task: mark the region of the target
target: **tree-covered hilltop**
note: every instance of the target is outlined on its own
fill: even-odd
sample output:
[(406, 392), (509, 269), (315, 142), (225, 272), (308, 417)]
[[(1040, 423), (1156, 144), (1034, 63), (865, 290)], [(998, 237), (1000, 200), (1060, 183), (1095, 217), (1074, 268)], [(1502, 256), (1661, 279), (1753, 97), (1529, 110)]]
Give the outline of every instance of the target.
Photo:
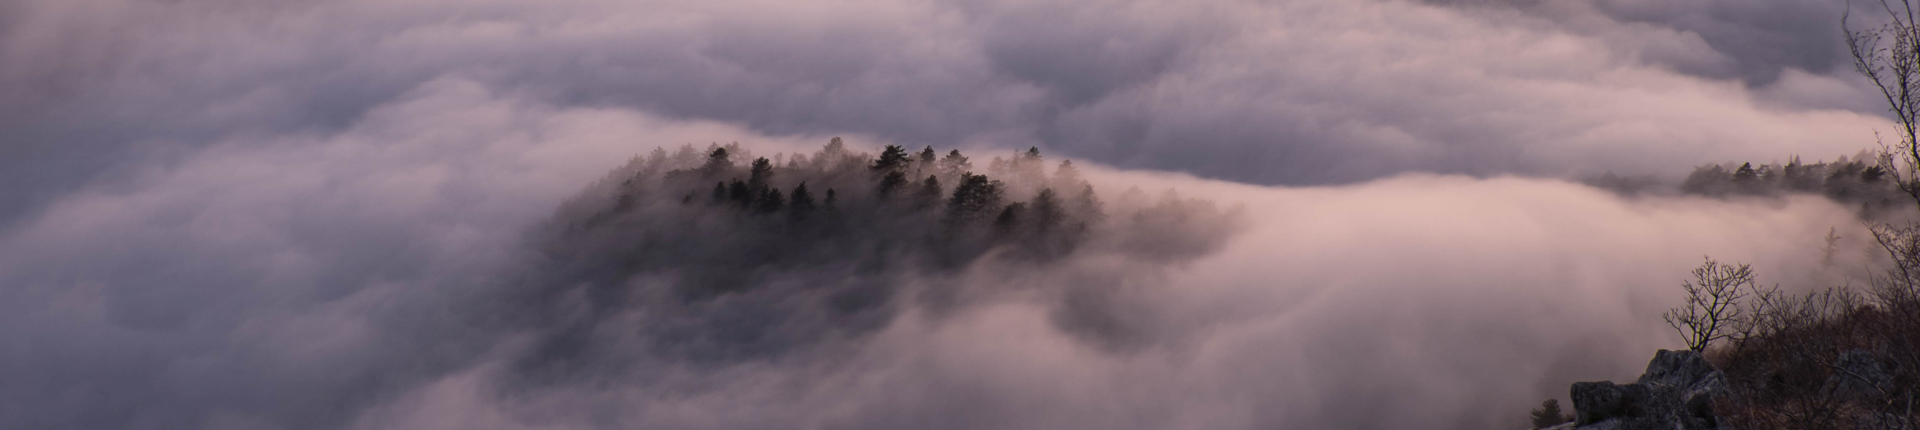
[[(1101, 296), (1100, 288), (1117, 288), (1123, 280), (1189, 260), (1218, 248), (1237, 223), (1237, 210), (1223, 210), (1206, 200), (1183, 198), (1170, 190), (1152, 198), (1136, 187), (1111, 198), (1099, 194), (1070, 161), (1047, 161), (1036, 148), (980, 162), (956, 150), (885, 148), (876, 154), (855, 151), (836, 138), (815, 153), (759, 157), (737, 144), (659, 149), (633, 159), (564, 204), (532, 238), (545, 258), (533, 299), (551, 303), (553, 358), (569, 356), (566, 344), (586, 349), (592, 343), (567, 341), (618, 315), (641, 320), (633, 325), (661, 352), (723, 359), (762, 356), (875, 329), (892, 320), (902, 306), (950, 307), (994, 291), (961, 291), (961, 285), (1004, 285), (1010, 289), (1054, 289), (1068, 299)], [(1092, 336), (1125, 336), (1110, 308), (1093, 302), (1064, 310), (1057, 323), (1084, 328)], [(1020, 277), (1044, 266), (1051, 275), (1046, 283)], [(1076, 264), (1104, 264), (1101, 270), (1056, 270)]]
[(1785, 165), (1777, 163), (1756, 165), (1750, 162), (1733, 165), (1710, 164), (1696, 168), (1680, 186), (1680, 191), (1689, 194), (1712, 196), (1811, 194), (1822, 195), (1840, 203), (1859, 207), (1866, 211), (1885, 209), (1903, 201), (1907, 197), (1897, 187), (1880, 160), (1874, 159), (1873, 154), (1862, 152), (1851, 159), (1843, 156), (1831, 162), (1802, 163), (1798, 157), (1792, 157)]

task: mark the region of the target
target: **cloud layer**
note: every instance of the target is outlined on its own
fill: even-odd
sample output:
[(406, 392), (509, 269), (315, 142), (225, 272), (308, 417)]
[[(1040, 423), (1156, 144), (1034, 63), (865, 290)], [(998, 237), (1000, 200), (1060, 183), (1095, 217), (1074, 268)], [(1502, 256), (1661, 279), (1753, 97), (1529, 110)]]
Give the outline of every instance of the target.
[(29, 2), (10, 5), (1, 21), (1, 124), (9, 128), (7, 182), (33, 184), (13, 191), (8, 206), (41, 204), (95, 176), (236, 133), (335, 131), (427, 82), (446, 77), (473, 80), (500, 92), (529, 94), (559, 105), (624, 106), (672, 118), (719, 120), (774, 134), (865, 133), (909, 144), (1030, 146), (1107, 163), (1266, 184), (1344, 183), (1412, 171), (1474, 174), (1586, 174), (1611, 169), (1654, 174), (1732, 158), (1841, 154), (1870, 143), (1878, 111), (1835, 53), (1837, 9), (1802, 3), (1570, 1), (1450, 4), (1302, 0), (1281, 2), (1104, 0), (1071, 4), (1045, 1), (757, 2), (462, 1), (245, 3), (197, 1)]
[[(1829, 20), (1811, 4), (1578, 2), (1168, 1), (631, 2), (383, 1), (263, 2), (133, 1), (0, 3), (0, 186), (0, 381), (0, 423), (9, 428), (985, 428), (1478, 428), (1519, 425), (1522, 409), (1578, 380), (1631, 377), (1652, 348), (1673, 346), (1656, 314), (1675, 301), (1678, 278), (1703, 254), (1756, 263), (1764, 275), (1795, 286), (1831, 281), (1840, 269), (1812, 266), (1829, 226), (1857, 240), (1848, 210), (1817, 199), (1751, 200), (1629, 199), (1551, 178), (1611, 171), (1676, 175), (1699, 163), (1854, 153), (1887, 126), (1845, 67), (1834, 67)], [(1082, 162), (1103, 189), (1170, 189), (1244, 207), (1248, 224), (1215, 253), (1092, 294), (1071, 288), (1017, 288), (953, 309), (912, 304), (866, 337), (760, 361), (719, 364), (651, 357), (618, 318), (600, 323), (607, 358), (636, 360), (579, 382), (528, 384), (514, 361), (540, 345), (539, 333), (491, 316), (528, 282), (527, 236), (563, 201), (631, 156), (662, 146), (742, 141), (759, 153), (810, 151), (837, 134), (871, 150), (881, 144), (960, 146), (977, 155), (1031, 146)], [(945, 281), (959, 290), (1002, 291), (999, 285), (1068, 286), (1112, 272), (1114, 261), (1078, 259), (1033, 273), (974, 273)], [(1061, 317), (1088, 306), (1121, 314), (1142, 337), (1122, 349), (1094, 340)]]
[[(1144, 342), (1117, 351), (1074, 333), (1058, 316), (1082, 304), (1071, 292), (992, 295), (958, 311), (910, 305), (871, 338), (766, 360), (717, 366), (633, 355), (650, 347), (613, 319), (604, 354), (641, 360), (573, 383), (527, 386), (513, 381), (514, 358), (539, 344), (528, 332), (475, 317), (518, 289), (523, 234), (562, 200), (640, 147), (633, 135), (668, 141), (722, 138), (766, 143), (761, 153), (810, 147), (820, 140), (771, 138), (730, 126), (667, 121), (633, 111), (558, 107), (492, 93), (472, 80), (431, 82), (334, 134), (219, 142), (119, 183), (92, 187), (63, 199), (0, 241), (8, 298), (4, 312), (7, 417), (27, 427), (199, 428), (755, 428), (767, 425), (872, 429), (938, 422), (956, 427), (1388, 427), (1437, 423), (1462, 426), (1508, 425), (1524, 405), (1562, 391), (1567, 380), (1630, 377), (1649, 349), (1671, 345), (1655, 314), (1676, 298), (1673, 283), (1702, 253), (1757, 263), (1778, 279), (1819, 279), (1817, 240), (1829, 226), (1855, 226), (1846, 210), (1814, 198), (1726, 202), (1660, 198), (1627, 200), (1606, 192), (1551, 180), (1415, 175), (1350, 186), (1270, 189), (1171, 175), (1092, 170), (1105, 190), (1131, 184), (1244, 204), (1252, 224), (1216, 253), (1158, 276), (1129, 278), (1091, 297), (1146, 334)], [(1007, 282), (1054, 286), (1110, 271), (1096, 258), (1024, 275), (975, 274), (952, 281), (951, 288), (994, 292)]]

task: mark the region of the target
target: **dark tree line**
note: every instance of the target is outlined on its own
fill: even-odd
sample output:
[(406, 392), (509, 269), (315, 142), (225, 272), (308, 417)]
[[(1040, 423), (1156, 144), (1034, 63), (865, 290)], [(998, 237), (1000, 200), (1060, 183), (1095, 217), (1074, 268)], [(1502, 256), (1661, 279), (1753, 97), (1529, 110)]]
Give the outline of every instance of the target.
[[(1231, 231), (1236, 215), (1203, 200), (1181, 198), (1170, 191), (1156, 200), (1135, 187), (1106, 202), (1072, 162), (1046, 160), (1037, 148), (988, 159), (984, 172), (962, 151), (886, 146), (876, 154), (854, 151), (837, 137), (813, 153), (757, 156), (737, 144), (657, 149), (629, 161), (561, 207), (534, 239), (546, 260), (533, 300), (581, 303), (552, 318), (574, 324), (557, 332), (590, 332), (588, 325), (637, 308), (646, 309), (640, 335), (659, 344), (659, 353), (691, 355), (707, 361), (765, 356), (831, 339), (858, 335), (885, 325), (899, 311), (902, 291), (964, 276), (985, 265), (991, 273), (1042, 269), (1089, 252), (1127, 262), (1129, 270), (1148, 270), (1197, 257), (1217, 248)], [(922, 295), (961, 294), (932, 288)], [(585, 356), (588, 352), (571, 352), (553, 357)]]
[(1870, 154), (1863, 153), (1850, 160), (1843, 156), (1832, 162), (1802, 163), (1798, 157), (1793, 157), (1785, 164), (1771, 164), (1755, 165), (1750, 162), (1733, 165), (1712, 164), (1698, 167), (1685, 179), (1680, 188), (1683, 193), (1720, 197), (1727, 196), (1766, 196), (1798, 193), (1823, 195), (1837, 202), (1860, 207), (1866, 212), (1873, 212), (1893, 207), (1908, 199), (1884, 165)]

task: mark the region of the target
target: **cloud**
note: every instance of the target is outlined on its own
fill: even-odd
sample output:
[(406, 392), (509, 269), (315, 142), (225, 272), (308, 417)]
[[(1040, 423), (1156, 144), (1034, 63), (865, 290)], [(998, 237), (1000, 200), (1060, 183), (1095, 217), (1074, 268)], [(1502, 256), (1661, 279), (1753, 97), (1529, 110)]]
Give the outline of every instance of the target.
[[(634, 135), (669, 141), (753, 136), (736, 128), (708, 123), (666, 122), (632, 112), (550, 108), (499, 99), (471, 81), (431, 81), (339, 133), (231, 139), (117, 181), (99, 183), (61, 199), (3, 236), (0, 285), (6, 285), (5, 327), (10, 346), (0, 368), (13, 383), (1, 395), (21, 425), (95, 428), (198, 427), (219, 419), (260, 419), (279, 426), (326, 428), (378, 392), (465, 360), (463, 354), (488, 348), (493, 333), (477, 333), (460, 309), (475, 295), (492, 294), (511, 270), (521, 232), (605, 167), (628, 157)], [(430, 338), (434, 347), (416, 348)]]
[(1348, 183), (1408, 172), (1555, 175), (1620, 170), (1654, 174), (1727, 159), (1848, 153), (1871, 142), (1870, 129), (1887, 127), (1873, 106), (1803, 93), (1808, 86), (1860, 89), (1862, 82), (1833, 67), (1831, 24), (1809, 4), (1566, 2), (1525, 3), (1519, 9), (1311, 0), (1279, 2), (1115, 0), (1073, 4), (1037, 1), (869, 2), (541, 2), (345, 1), (243, 4), (200, 0), (179, 2), (27, 3), (8, 7), (0, 123), (9, 126), (8, 161), (8, 214), (17, 215), (98, 177), (136, 170), (147, 160), (246, 133), (337, 131), (425, 82), (449, 76), (473, 80), (498, 92), (531, 95), (555, 104), (635, 108), (668, 118), (724, 121), (772, 135), (862, 133), (910, 144), (1026, 146), (1127, 167), (1183, 171), (1208, 177), (1268, 184)]
[[(1632, 45), (1643, 44), (1640, 58), (1692, 75), (1715, 78), (1737, 78), (1752, 86), (1769, 86), (1787, 71), (1849, 74), (1851, 64), (1842, 38), (1841, 17), (1849, 6), (1817, 1), (1787, 1), (1762, 3), (1710, 0), (1663, 1), (1611, 0), (1431, 0), (1426, 3), (1473, 9), (1496, 9), (1516, 11), (1553, 20), (1574, 31)], [(1883, 14), (1875, 7), (1852, 5), (1856, 20)], [(1661, 33), (1650, 38), (1643, 34), (1648, 32)]]
[[(1828, 226), (1858, 240), (1847, 210), (1819, 200), (1628, 199), (1549, 177), (1605, 171), (1677, 174), (1698, 163), (1854, 152), (1888, 124), (1843, 95), (1860, 85), (1824, 68), (1818, 46), (1776, 57), (1733, 42), (1803, 7), (1696, 6), (1565, 3), (1499, 9), (1388, 2), (1095, 1), (811, 2), (418, 1), (186, 2), (27, 2), (0, 4), (0, 192), (0, 388), (0, 421), (21, 428), (308, 428), (1225, 427), (1485, 427), (1517, 424), (1524, 408), (1578, 380), (1631, 377), (1652, 347), (1673, 346), (1656, 314), (1678, 298), (1674, 285), (1701, 254), (1748, 262), (1791, 286), (1830, 282), (1836, 269), (1809, 266)], [(1076, 258), (1025, 271), (991, 267), (941, 276), (898, 274), (892, 313), (855, 335), (745, 359), (707, 361), (657, 354), (658, 340), (629, 328), (656, 316), (625, 307), (562, 329), (512, 311), (534, 286), (539, 261), (526, 246), (560, 204), (634, 155), (658, 146), (740, 141), (760, 154), (810, 151), (837, 134), (870, 150), (883, 143), (961, 147), (976, 155), (1032, 146), (1082, 163), (1109, 198), (1130, 185), (1244, 205), (1246, 225), (1197, 259), (1144, 265), (1120, 257)], [(574, 327), (597, 342), (574, 379), (529, 377), (525, 360)], [(941, 305), (940, 291), (969, 293), (961, 305)], [(1820, 33), (1813, 25), (1754, 37)]]
[(1678, 298), (1672, 284), (1702, 254), (1756, 263), (1775, 279), (1818, 279), (1813, 244), (1828, 226), (1853, 227), (1846, 210), (1817, 199), (1708, 201), (1674, 198), (1630, 199), (1555, 180), (1417, 175), (1337, 187), (1267, 188), (1168, 175), (1092, 169), (1104, 190), (1131, 184), (1244, 204), (1252, 223), (1218, 251), (1155, 276), (1126, 276), (1090, 297), (1144, 335), (1133, 347), (1112, 349), (1063, 322), (1086, 299), (1069, 286), (1113, 272), (1110, 260), (1077, 259), (1034, 272), (971, 272), (941, 285), (966, 291), (1002, 291), (945, 311), (912, 301), (932, 285), (907, 282), (902, 311), (868, 336), (761, 360), (715, 364), (645, 353), (653, 347), (618, 318), (601, 321), (598, 354), (640, 360), (580, 379), (531, 386), (515, 382), (515, 359), (540, 344), (536, 333), (474, 317), (500, 307), (525, 259), (516, 245), (564, 197), (641, 147), (632, 135), (668, 142), (730, 136), (792, 150), (820, 140), (766, 137), (725, 125), (664, 120), (627, 110), (567, 108), (491, 93), (474, 81), (440, 80), (422, 86), (336, 133), (221, 142), (120, 182), (98, 184), (59, 201), (0, 241), (8, 297), (5, 320), (8, 416), (25, 427), (388, 428), (398, 426), (740, 428), (780, 425), (869, 428), (936, 422), (955, 426), (1151, 427), (1505, 425), (1537, 398), (1559, 394), (1568, 380), (1630, 377), (1648, 349), (1669, 345), (1655, 313)]

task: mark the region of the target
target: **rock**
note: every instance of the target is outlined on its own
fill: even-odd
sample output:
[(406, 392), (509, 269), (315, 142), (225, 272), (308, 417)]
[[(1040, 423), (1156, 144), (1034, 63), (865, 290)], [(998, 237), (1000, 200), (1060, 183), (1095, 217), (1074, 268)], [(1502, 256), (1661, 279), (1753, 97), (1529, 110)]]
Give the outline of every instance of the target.
[(1834, 365), (1835, 369), (1825, 382), (1826, 388), (1838, 398), (1854, 401), (1867, 401), (1880, 398), (1883, 389), (1892, 383), (1892, 377), (1869, 351), (1858, 349), (1842, 352)]
[(1575, 430), (1618, 429), (1626, 430), (1653, 429), (1703, 430), (1718, 428), (1712, 409), (1714, 400), (1725, 391), (1724, 377), (1696, 352), (1660, 350), (1649, 364), (1647, 369), (1636, 383), (1620, 385), (1607, 381), (1574, 383), (1569, 392), (1576, 412)]
[(1690, 386), (1704, 378), (1717, 373), (1700, 353), (1692, 351), (1679, 351), (1659, 350), (1643, 374), (1636, 382), (1640, 384), (1654, 383), (1680, 387)]
[(1581, 425), (1592, 424), (1609, 418), (1629, 416), (1631, 400), (1627, 393), (1618, 386), (1609, 381), (1599, 381), (1597, 382), (1576, 382), (1571, 386), (1570, 397), (1576, 412), (1576, 424)]

